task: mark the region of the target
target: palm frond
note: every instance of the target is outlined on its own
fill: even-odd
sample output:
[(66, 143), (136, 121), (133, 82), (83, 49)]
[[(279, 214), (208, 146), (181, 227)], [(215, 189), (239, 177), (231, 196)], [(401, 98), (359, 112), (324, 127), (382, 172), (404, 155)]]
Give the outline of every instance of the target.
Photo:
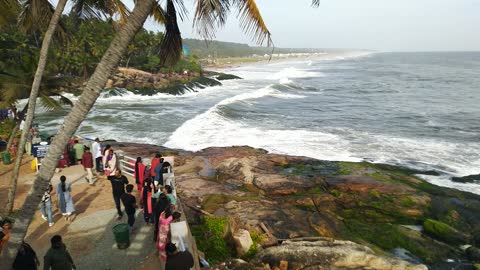
[(80, 0), (76, 0), (71, 10), (71, 14), (73, 13), (75, 16), (75, 18), (82, 19), (101, 19), (104, 14), (101, 9), (97, 9), (96, 5), (97, 5), (98, 1)]
[(165, 28), (165, 35), (160, 46), (160, 64), (170, 66), (176, 63), (180, 59), (182, 51), (182, 40), (180, 31), (178, 26), (176, 9), (174, 4), (172, 0), (167, 0), (167, 4)]
[(2, 8), (0, 11), (0, 26), (4, 25), (9, 23), (15, 21), (17, 16), (20, 11), (20, 6), (17, 0), (0, 0), (0, 5)]
[(43, 107), (47, 110), (51, 111), (52, 110), (58, 110), (62, 108), (62, 106), (56, 100), (49, 96), (43, 93), (39, 93), (39, 96), (42, 107)]
[(54, 11), (54, 8), (48, 0), (21, 0), (22, 11), (19, 16), (18, 21), (18, 25), (20, 29), (26, 32), (31, 32), (35, 31), (40, 30), (40, 31), (47, 28)]
[(194, 27), (196, 27), (199, 34), (203, 37), (207, 39), (211, 39), (215, 37), (215, 33), (216, 29), (225, 25), (228, 15), (230, 11), (230, 2), (227, 0), (198, 0), (197, 3), (194, 19)]
[(126, 23), (127, 19), (131, 12), (130, 11), (126, 5), (120, 0), (109, 0), (107, 1), (106, 2), (107, 8), (106, 12), (111, 16), (115, 15), (113, 14), (118, 14), (119, 16), (119, 23), (122, 25)]
[(320, 0), (312, 0), (312, 6), (314, 7), (318, 7), (320, 4)]
[(252, 35), (257, 44), (262, 45), (266, 39), (267, 46), (269, 46), (272, 44), (271, 34), (268, 29), (264, 22), (259, 10), (254, 0), (234, 0), (237, 6), (239, 12), (240, 26), (248, 35)]
[(166, 14), (164, 10), (160, 5), (158, 2), (155, 2), (153, 10), (151, 15), (156, 22), (160, 24), (165, 24), (166, 22)]

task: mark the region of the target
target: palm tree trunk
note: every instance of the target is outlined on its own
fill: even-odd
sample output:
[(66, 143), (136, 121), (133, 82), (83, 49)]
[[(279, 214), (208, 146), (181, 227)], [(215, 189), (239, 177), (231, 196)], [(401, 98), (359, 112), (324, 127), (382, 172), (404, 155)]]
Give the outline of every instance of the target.
[(35, 112), (35, 108), (41, 82), (45, 68), (50, 44), (62, 13), (65, 7), (67, 0), (60, 0), (51, 19), (43, 40), (38, 64), (31, 90), (28, 103), (27, 116), (25, 121), (25, 125), (22, 131), (20, 141), (18, 145), (17, 155), (15, 161), (14, 167), (10, 182), (7, 202), (5, 206), (4, 212), (7, 216), (12, 212), (13, 208), (19, 171), (25, 148), (26, 138), (33, 120)]
[(65, 117), (63, 125), (55, 137), (42, 163), (41, 169), (22, 207), (19, 218), (16, 220), (9, 244), (0, 259), (2, 263), (0, 267), (6, 266), (10, 266), (15, 256), (17, 250), (25, 236), (30, 222), (37, 208), (44, 190), (45, 190), (54, 174), (58, 160), (69, 140), (73, 135), (92, 107), (100, 94), (110, 76), (126, 51), (128, 46), (133, 39), (135, 35), (142, 27), (146, 19), (153, 9), (154, 0), (137, 1), (135, 8), (129, 17), (126, 24), (118, 31), (109, 48), (105, 53), (92, 76), (91, 76), (80, 97), (70, 113)]

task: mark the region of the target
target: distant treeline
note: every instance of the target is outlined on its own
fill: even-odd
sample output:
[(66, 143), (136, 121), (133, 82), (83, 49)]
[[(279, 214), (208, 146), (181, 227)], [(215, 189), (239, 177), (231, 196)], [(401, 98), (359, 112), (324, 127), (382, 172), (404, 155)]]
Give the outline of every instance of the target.
[(191, 55), (194, 55), (199, 58), (205, 58), (212, 57), (216, 58), (235, 57), (246, 57), (254, 55), (258, 55), (271, 54), (273, 48), (273, 53), (278, 53), (282, 54), (289, 53), (311, 53), (328, 51), (324, 49), (296, 48), (283, 48), (261, 47), (252, 47), (246, 44), (218, 41), (209, 41), (194, 39), (184, 39), (183, 41), (185, 45), (187, 45), (190, 50)]

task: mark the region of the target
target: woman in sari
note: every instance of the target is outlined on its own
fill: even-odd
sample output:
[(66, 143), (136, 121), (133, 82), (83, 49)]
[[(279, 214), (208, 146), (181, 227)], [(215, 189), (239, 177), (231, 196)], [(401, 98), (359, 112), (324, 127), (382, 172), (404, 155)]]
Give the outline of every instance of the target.
[(135, 168), (134, 175), (138, 190), (140, 191), (142, 190), (145, 177), (145, 166), (142, 162), (142, 161), (141, 157), (137, 157), (136, 163), (135, 164)]
[(169, 233), (170, 229), (170, 222), (171, 224), (173, 218), (172, 215), (171, 211), (169, 207), (167, 207), (164, 212), (161, 213), (159, 220), (159, 229), (157, 241), (156, 246), (159, 251), (159, 257), (162, 262), (166, 262), (167, 257), (165, 249), (168, 242)]
[(107, 158), (107, 168), (105, 174), (105, 175), (110, 176), (116, 175), (115, 174), (117, 162), (116, 159), (116, 155), (113, 150), (114, 149), (109, 149), (108, 155)]
[(71, 215), (75, 211), (74, 204), (71, 194), (71, 185), (67, 183), (66, 182), (66, 177), (62, 175), (60, 178), (60, 182), (57, 187), (57, 192), (58, 198), (59, 208), (62, 214), (66, 218), (64, 219), (69, 220)]

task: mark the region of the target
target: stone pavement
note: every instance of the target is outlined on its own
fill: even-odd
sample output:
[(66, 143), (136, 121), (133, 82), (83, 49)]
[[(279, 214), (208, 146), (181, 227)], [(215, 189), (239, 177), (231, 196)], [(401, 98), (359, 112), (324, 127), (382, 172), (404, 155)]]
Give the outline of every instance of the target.
[[(43, 257), (50, 246), (50, 238), (56, 234), (61, 235), (76, 264), (78, 269), (97, 269), (101, 270), (114, 269), (142, 269), (142, 263), (148, 259), (150, 265), (159, 265), (155, 253), (156, 249), (153, 239), (153, 226), (144, 224), (143, 213), (137, 209), (137, 217), (131, 237), (131, 246), (123, 251), (117, 248), (112, 230), (113, 226), (120, 223), (126, 223), (126, 214), (120, 222), (116, 218), (116, 211), (112, 197), (111, 184), (103, 176), (98, 179), (94, 186), (90, 186), (85, 179), (86, 174), (81, 164), (63, 169), (52, 178), (52, 184), (56, 190), (61, 175), (65, 175), (68, 183), (72, 183), (72, 194), (76, 210), (70, 221), (66, 221), (61, 215), (56, 206), (57, 199), (56, 194), (52, 194), (54, 204), (53, 211), (55, 224), (49, 228), (48, 222), (42, 219), (40, 211), (36, 213), (27, 233), (26, 241), (32, 245), (42, 263)], [(21, 176), (20, 182), (31, 185), (35, 178), (35, 172)], [(134, 194), (138, 200), (139, 194), (136, 190)], [(129, 182), (133, 184), (134, 180), (130, 178)]]

